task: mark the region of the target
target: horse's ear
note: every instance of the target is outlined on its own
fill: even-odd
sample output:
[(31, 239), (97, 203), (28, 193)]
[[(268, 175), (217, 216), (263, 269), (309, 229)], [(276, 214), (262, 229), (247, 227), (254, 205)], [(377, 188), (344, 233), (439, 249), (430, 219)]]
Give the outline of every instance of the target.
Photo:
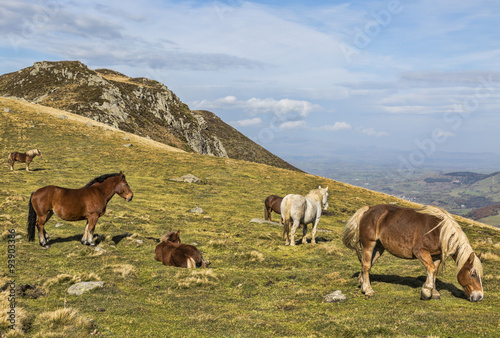
[(180, 230), (178, 230), (177, 233), (178, 236), (180, 234)]
[(475, 258), (475, 254), (476, 253), (472, 252), (468, 259), (467, 263), (472, 264), (474, 263)]
[(318, 189), (321, 189), (321, 186), (319, 186)]
[(482, 253), (480, 253), (477, 255), (478, 259), (481, 259), (482, 255)]
[(328, 185), (325, 189), (325, 191), (328, 191)]
[(123, 171), (120, 171), (119, 175), (121, 176), (125, 176), (124, 175)]

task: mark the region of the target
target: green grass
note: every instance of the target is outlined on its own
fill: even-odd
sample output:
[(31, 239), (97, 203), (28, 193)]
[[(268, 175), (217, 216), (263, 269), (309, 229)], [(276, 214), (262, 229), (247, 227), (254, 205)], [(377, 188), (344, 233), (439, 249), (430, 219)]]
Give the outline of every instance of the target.
[[(258, 164), (189, 153), (173, 152), (138, 141), (124, 133), (48, 115), (11, 100), (1, 100), (0, 105), (0, 148), (4, 161), (0, 166), (0, 200), (1, 250), (6, 253), (8, 230), (13, 229), (22, 237), (16, 240), (16, 285), (35, 285), (42, 294), (37, 298), (18, 295), (16, 307), (26, 315), (17, 327), (29, 336), (53, 336), (76, 337), (92, 333), (104, 336), (144, 337), (175, 336), (415, 336), (494, 336), (499, 330), (500, 294), (500, 233), (492, 228), (461, 224), (475, 250), (489, 254), (483, 262), (485, 298), (479, 303), (468, 302), (456, 280), (454, 261), (448, 261), (446, 270), (438, 276), (439, 301), (423, 301), (419, 299), (425, 273), (420, 262), (399, 260), (386, 253), (372, 270), (375, 297), (367, 299), (361, 294), (355, 274), (361, 269), (355, 254), (343, 246), (341, 239), (345, 221), (362, 205), (393, 202), (407, 204), (392, 197), (319, 177)], [(96, 228), (102, 251), (79, 244), (85, 222), (65, 222), (54, 216), (46, 227), (51, 237), (51, 249), (43, 250), (37, 243), (26, 241), (26, 225), (29, 197), (32, 191), (49, 184), (75, 188), (83, 186), (95, 176), (124, 170), (135, 197), (130, 204), (116, 195), (109, 203), (106, 214), (100, 218)], [(305, 193), (319, 185), (329, 186), (330, 214), (322, 216), (319, 226), (319, 244), (285, 247), (281, 228), (277, 225), (249, 223), (252, 218), (263, 218), (263, 199), (270, 194)], [(180, 229), (183, 243), (194, 243), (211, 263), (210, 269), (189, 270), (165, 266), (154, 260), (154, 250), (160, 235), (171, 229)], [(36, 148), (42, 149), (43, 158), (36, 157), (28, 174), (19, 163), (10, 172), (6, 159), (9, 152)], [(77, 297), (65, 292), (76, 281), (102, 280), (106, 285)], [(323, 296), (339, 289), (348, 297), (344, 303), (323, 303)], [(169, 179), (190, 173), (202, 179), (202, 184), (177, 183)], [(6, 283), (10, 276), (4, 256), (1, 282)], [(56, 317), (55, 312), (65, 308), (70, 309), (64, 318)], [(205, 211), (200, 215), (187, 212), (198, 205)], [(4, 322), (0, 321), (2, 335), (9, 332)], [(3, 107), (10, 107), (11, 113), (5, 113)], [(79, 315), (73, 318), (71, 309)]]

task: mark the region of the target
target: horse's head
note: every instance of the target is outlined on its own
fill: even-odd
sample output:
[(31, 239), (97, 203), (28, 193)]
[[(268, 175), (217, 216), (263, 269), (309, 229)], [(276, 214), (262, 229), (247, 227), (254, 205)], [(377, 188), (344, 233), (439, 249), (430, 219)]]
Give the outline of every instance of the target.
[(173, 231), (171, 231), (165, 234), (161, 237), (161, 241), (166, 242), (181, 243), (180, 236), (179, 237), (180, 231), (179, 229), (177, 232)]
[(459, 283), (463, 288), (466, 293), (469, 300), (473, 302), (477, 302), (483, 300), (482, 273), (482, 266), (480, 260), (481, 255), (477, 256), (473, 251), (469, 257), (469, 258), (460, 270), (457, 275), (457, 279)]
[(327, 210), (329, 206), (327, 198), (328, 198), (328, 185), (326, 188), (322, 189), (320, 185), (319, 188), (322, 194), (322, 201), (321, 203), (323, 207), (323, 210)]
[(123, 173), (121, 171), (119, 175), (120, 179), (116, 187), (116, 192), (117, 190), (118, 195), (127, 200), (128, 202), (132, 200), (133, 196), (133, 193), (127, 182)]

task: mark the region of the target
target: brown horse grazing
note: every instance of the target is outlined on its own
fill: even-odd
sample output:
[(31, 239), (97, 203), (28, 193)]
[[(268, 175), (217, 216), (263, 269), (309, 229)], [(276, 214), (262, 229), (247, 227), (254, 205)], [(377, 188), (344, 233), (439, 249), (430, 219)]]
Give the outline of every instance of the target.
[(155, 260), (160, 261), (166, 266), (173, 266), (187, 268), (207, 267), (211, 262), (204, 260), (200, 251), (194, 245), (181, 244), (180, 237), (179, 238), (180, 230), (176, 232), (170, 231), (161, 237), (161, 243), (156, 246), (155, 253)]
[[(275, 195), (271, 195), (266, 198), (264, 202), (265, 206), (265, 210), (264, 219), (266, 220), (270, 220), (271, 222), (271, 212), (273, 211), (276, 213), (281, 215), (281, 203), (283, 199), (284, 198)], [(280, 219), (280, 225), (282, 222), (281, 217)]]
[(44, 228), (45, 223), (49, 220), (54, 213), (62, 219), (68, 221), (77, 221), (86, 219), (87, 222), (81, 243), (87, 245), (94, 245), (93, 238), (93, 234), (98, 218), (105, 213), (107, 204), (112, 197), (117, 194), (128, 201), (132, 201), (133, 193), (128, 184), (123, 173), (108, 174), (95, 178), (83, 187), (79, 189), (73, 189), (63, 188), (51, 185), (39, 189), (32, 193), (29, 203), (28, 228), (28, 241), (34, 241), (35, 235), (35, 224), (38, 230), (39, 242), (42, 247), (48, 248), (48, 235)]
[(35, 156), (39, 156), (42, 157), (42, 152), (38, 149), (34, 149), (30, 150), (25, 153), (13, 152), (9, 154), (8, 159), (11, 171), (12, 170), (14, 170), (14, 163), (17, 161), (22, 163), (26, 163), (26, 171), (30, 172), (29, 171), (29, 166)]
[(435, 281), (440, 263), (444, 263), (450, 255), (457, 263), (457, 280), (464, 289), (469, 300), (473, 302), (481, 301), (483, 297), (482, 278), (482, 267), (479, 256), (474, 253), (464, 232), (450, 214), (443, 210), (432, 206), (426, 206), (420, 209), (413, 209), (400, 207), (393, 205), (377, 205), (372, 207), (366, 206), (358, 210), (347, 223), (344, 233), (343, 242), (347, 247), (356, 251), (362, 266), (362, 271), (358, 278), (361, 285), (361, 291), (367, 296), (372, 296), (374, 292), (370, 284), (369, 275), (370, 268), (385, 250), (397, 257), (407, 259), (417, 259), (427, 268), (427, 278), (421, 289), (421, 299), (439, 299), (440, 295), (436, 289)]

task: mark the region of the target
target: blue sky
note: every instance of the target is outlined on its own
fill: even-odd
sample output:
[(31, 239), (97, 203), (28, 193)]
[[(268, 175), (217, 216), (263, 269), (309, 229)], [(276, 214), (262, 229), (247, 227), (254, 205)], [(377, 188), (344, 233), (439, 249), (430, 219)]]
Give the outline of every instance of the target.
[(131, 0), (101, 1), (45, 0), (36, 1), (0, 0), (0, 74), (12, 72), (43, 60), (80, 60), (91, 68), (111, 68), (132, 77), (149, 77), (165, 84), (193, 109), (210, 110), (251, 138), (284, 159), (299, 152), (309, 155), (321, 154), (337, 145), (390, 148), (429, 156), (437, 152), (500, 152), (499, 114), (500, 104), (500, 2), (496, 0), (467, 0), (309, 1), (135, 1)]

